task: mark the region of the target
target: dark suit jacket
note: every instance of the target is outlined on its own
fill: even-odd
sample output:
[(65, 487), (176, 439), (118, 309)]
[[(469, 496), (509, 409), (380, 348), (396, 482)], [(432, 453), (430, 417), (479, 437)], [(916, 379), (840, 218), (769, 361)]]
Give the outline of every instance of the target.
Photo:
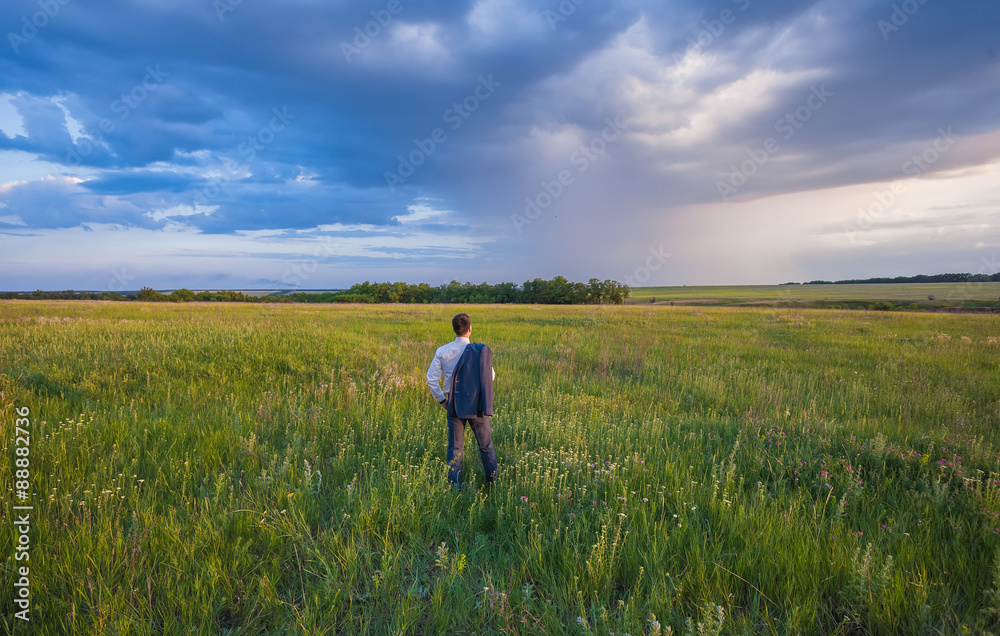
[(492, 353), (487, 345), (479, 343), (469, 343), (459, 359), (452, 376), (452, 385), (449, 397), (449, 411), (453, 411), (458, 418), (467, 419), (493, 415), (493, 384)]

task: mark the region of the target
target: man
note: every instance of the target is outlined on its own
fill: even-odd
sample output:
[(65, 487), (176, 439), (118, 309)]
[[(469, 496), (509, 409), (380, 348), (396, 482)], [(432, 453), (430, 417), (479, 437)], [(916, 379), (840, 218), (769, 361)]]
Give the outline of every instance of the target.
[[(491, 437), (492, 394), (495, 375), (491, 362), (491, 352), (488, 346), (480, 344), (470, 345), (471, 319), (468, 314), (460, 313), (451, 320), (456, 340), (438, 348), (427, 372), (427, 382), (434, 397), (446, 410), (448, 426), (448, 444), (447, 459), (449, 467), (448, 479), (453, 488), (461, 490), (461, 478), (465, 425), (469, 425), (475, 434), (486, 477), (487, 487), (493, 482), (497, 468), (497, 460)], [(438, 382), (443, 378), (447, 394), (443, 392)]]

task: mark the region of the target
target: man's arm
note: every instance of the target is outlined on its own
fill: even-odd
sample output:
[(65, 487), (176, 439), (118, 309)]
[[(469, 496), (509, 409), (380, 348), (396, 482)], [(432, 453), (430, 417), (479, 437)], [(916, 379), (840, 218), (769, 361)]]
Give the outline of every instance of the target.
[(428, 370), (426, 376), (427, 383), (430, 388), (432, 394), (437, 402), (442, 402), (445, 398), (439, 382), (443, 374), (443, 368), (441, 359), (436, 352)]

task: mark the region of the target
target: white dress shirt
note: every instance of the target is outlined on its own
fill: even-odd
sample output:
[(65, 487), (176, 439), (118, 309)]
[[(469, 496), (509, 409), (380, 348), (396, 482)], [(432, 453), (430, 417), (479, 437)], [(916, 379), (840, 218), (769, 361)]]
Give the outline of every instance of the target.
[[(456, 337), (456, 339), (438, 348), (426, 374), (427, 382), (435, 399), (439, 402), (445, 399), (447, 390), (450, 389), (451, 377), (459, 359), (470, 341), (469, 337)], [(442, 391), (439, 381), (443, 377), (446, 391)], [(495, 369), (491, 368), (495, 380)]]

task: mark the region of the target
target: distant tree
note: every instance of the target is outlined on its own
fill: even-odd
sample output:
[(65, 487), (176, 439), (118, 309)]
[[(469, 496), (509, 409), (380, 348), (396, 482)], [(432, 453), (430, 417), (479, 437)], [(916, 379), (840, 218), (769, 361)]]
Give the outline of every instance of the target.
[(512, 282), (505, 282), (494, 285), (494, 291), (493, 302), (498, 303), (513, 303), (518, 302), (518, 293), (519, 291), (516, 284)]
[(603, 301), (603, 291), (600, 280), (596, 278), (590, 278), (587, 284), (587, 302), (591, 304), (601, 304)]
[(142, 287), (138, 294), (138, 300), (145, 302), (161, 302), (167, 299), (167, 296), (149, 287)]
[(628, 286), (612, 280), (605, 280), (604, 284), (608, 290), (608, 301), (615, 304), (623, 304), (629, 295), (630, 289)]

